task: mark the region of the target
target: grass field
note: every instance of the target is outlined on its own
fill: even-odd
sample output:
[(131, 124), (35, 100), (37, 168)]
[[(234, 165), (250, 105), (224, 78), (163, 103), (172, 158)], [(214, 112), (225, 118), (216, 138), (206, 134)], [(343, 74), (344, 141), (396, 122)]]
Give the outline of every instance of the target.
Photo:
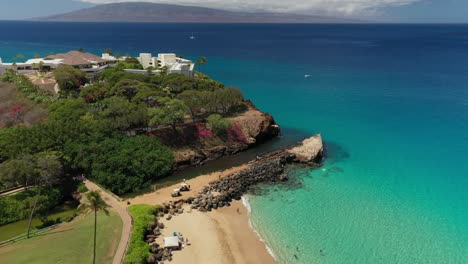
[[(0, 246), (0, 263), (57, 263), (92, 263), (93, 251), (93, 239), (94, 217), (93, 213), (86, 216), (80, 216), (71, 222), (61, 224), (58, 228), (39, 234), (28, 240), (25, 239), (5, 246)], [(122, 226), (122, 221), (118, 215), (111, 211), (109, 217), (102, 213), (98, 213), (97, 250), (96, 263), (111, 263), (115, 252), (120, 241)]]
[[(29, 221), (30, 220), (27, 219), (1, 226), (0, 227), (0, 241), (4, 241), (26, 233), (27, 231)], [(66, 205), (62, 205), (57, 208), (50, 214), (48, 218), (52, 220), (59, 218), (63, 221), (69, 217), (70, 217), (75, 213), (76, 209)], [(32, 231), (37, 230), (37, 227), (41, 225), (42, 223), (39, 218), (35, 217), (37, 218), (33, 218), (32, 225)]]

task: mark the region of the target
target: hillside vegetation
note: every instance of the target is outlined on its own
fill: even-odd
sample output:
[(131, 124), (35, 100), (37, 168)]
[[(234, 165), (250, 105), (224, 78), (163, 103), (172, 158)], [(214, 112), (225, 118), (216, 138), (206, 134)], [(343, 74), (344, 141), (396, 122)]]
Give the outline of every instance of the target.
[[(233, 144), (245, 138), (235, 125), (224, 117), (247, 110), (247, 106), (239, 89), (225, 87), (221, 84), (200, 73), (193, 79), (177, 74), (145, 75), (125, 73), (123, 68), (137, 68), (140, 64), (133, 58), (105, 71), (89, 85), (81, 86), (86, 80), (71, 67), (62, 67), (56, 78), (59, 83), (64, 83), (58, 98), (43, 101), (48, 107), (49, 117), (46, 121), (28, 126), (16, 126), (0, 129), (0, 183), (3, 188), (27, 185), (45, 185), (61, 188), (75, 176), (83, 174), (117, 194), (132, 192), (148, 186), (152, 181), (168, 175), (173, 170), (174, 158), (171, 148), (179, 142), (188, 142), (184, 138), (183, 128), (190, 123), (195, 129), (193, 133), (198, 145), (211, 140), (210, 144)], [(52, 168), (44, 168), (42, 173), (28, 173), (26, 168), (41, 167), (41, 157), (47, 157), (57, 163), (55, 170), (59, 176), (53, 181), (44, 178)], [(22, 77), (11, 72), (3, 76), (4, 80), (17, 84)], [(157, 135), (160, 130), (169, 131), (171, 140), (160, 141)]]

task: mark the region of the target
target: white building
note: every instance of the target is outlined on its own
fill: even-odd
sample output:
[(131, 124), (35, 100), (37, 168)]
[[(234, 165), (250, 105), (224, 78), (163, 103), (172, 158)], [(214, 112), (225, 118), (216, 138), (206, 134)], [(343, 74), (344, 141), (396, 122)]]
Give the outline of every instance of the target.
[(140, 53), (138, 60), (145, 70), (146, 69), (150, 67), (154, 67), (157, 68), (157, 64), (155, 67), (154, 62), (154, 61), (151, 53)]
[[(142, 65), (144, 69), (151, 67), (158, 69), (151, 72), (153, 74), (159, 74), (161, 70), (158, 70), (163, 67), (167, 68), (167, 73), (171, 74), (172, 73), (185, 75), (186, 76), (192, 78), (194, 77), (194, 64), (191, 60), (183, 59), (178, 57), (173, 53), (160, 53), (157, 57), (153, 57), (151, 53), (140, 53), (138, 60)], [(147, 69), (143, 71), (133, 70), (127, 70), (127, 72), (140, 73), (148, 73)]]

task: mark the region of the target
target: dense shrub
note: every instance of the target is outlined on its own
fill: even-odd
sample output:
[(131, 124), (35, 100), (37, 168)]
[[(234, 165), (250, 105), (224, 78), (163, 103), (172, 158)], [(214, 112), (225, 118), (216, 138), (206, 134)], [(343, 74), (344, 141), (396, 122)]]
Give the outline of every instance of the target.
[(65, 97), (71, 94), (72, 96), (78, 95), (78, 89), (85, 84), (88, 80), (86, 76), (86, 73), (79, 69), (69, 66), (62, 66), (53, 72), (55, 78), (59, 86), (61, 95)]
[(212, 114), (207, 118), (207, 122), (208, 126), (212, 131), (218, 135), (223, 135), (227, 132), (226, 131), (231, 125), (230, 121), (227, 119), (218, 114)]
[(97, 146), (95, 154), (91, 156), (92, 160), (92, 178), (116, 194), (122, 194), (138, 190), (149, 185), (153, 181), (167, 175), (171, 171), (174, 160), (173, 155), (170, 149), (160, 143), (156, 137), (139, 136), (131, 137), (121, 136), (118, 137), (106, 139)]
[(133, 219), (133, 225), (132, 234), (126, 257), (124, 263), (129, 264), (140, 264), (146, 263), (146, 259), (150, 253), (150, 249), (149, 245), (145, 241), (145, 236), (146, 230), (148, 223), (154, 221), (156, 211), (160, 208), (159, 206), (141, 205), (131, 205), (129, 209)]
[(81, 183), (78, 185), (77, 191), (81, 193), (84, 193), (88, 191), (88, 189), (85, 184)]
[[(39, 188), (34, 188), (30, 190), (30, 191), (3, 197), (0, 198), (0, 225), (2, 225), (26, 219), (29, 217), (30, 211), (35, 200)], [(53, 188), (49, 188), (41, 191), (41, 195), (39, 197), (39, 206), (36, 211), (38, 215), (45, 213), (61, 203), (64, 197), (59, 189)]]
[(195, 126), (197, 130), (198, 140), (202, 141), (206, 139), (210, 138), (213, 136), (213, 132), (209, 129), (203, 124), (195, 124)]

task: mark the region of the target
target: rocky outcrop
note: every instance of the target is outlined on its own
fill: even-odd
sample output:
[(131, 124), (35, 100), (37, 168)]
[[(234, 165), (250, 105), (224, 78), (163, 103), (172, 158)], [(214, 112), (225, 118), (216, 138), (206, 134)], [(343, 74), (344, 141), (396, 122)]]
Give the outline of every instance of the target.
[(242, 114), (234, 117), (229, 118), (232, 124), (240, 129), (241, 133), (241, 139), (234, 142), (230, 141), (226, 141), (219, 145), (211, 146), (202, 144), (197, 148), (192, 147), (178, 148), (174, 151), (176, 165), (176, 169), (185, 166), (196, 166), (201, 165), (206, 161), (218, 159), (224, 156), (232, 155), (248, 149), (275, 137), (277, 137), (280, 133), (280, 128), (270, 114), (264, 113), (255, 108), (255, 107), (251, 102), (247, 102), (249, 110)]
[(323, 157), (323, 151), (324, 151), (322, 139), (320, 134), (313, 136), (302, 141), (302, 143), (286, 151), (295, 156), (297, 161), (301, 163), (320, 163)]

